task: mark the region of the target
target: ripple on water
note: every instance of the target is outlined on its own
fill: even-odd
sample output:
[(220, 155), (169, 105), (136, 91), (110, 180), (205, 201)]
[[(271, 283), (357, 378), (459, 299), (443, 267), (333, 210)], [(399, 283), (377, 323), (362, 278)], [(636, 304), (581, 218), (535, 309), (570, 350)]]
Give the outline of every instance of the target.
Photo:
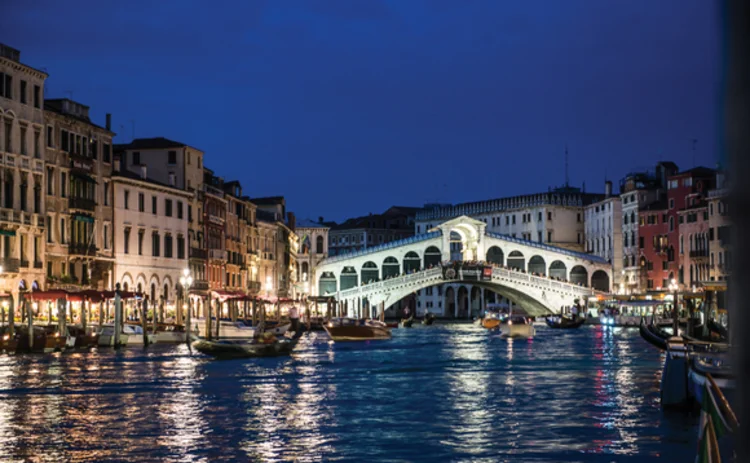
[(332, 344), (323, 332), (304, 337), (291, 358), (225, 361), (217, 362), (189, 353), (185, 346), (171, 346), (33, 356), (0, 357), (0, 461), (296, 461), (303, 462), (326, 461), (658, 461), (665, 456), (676, 462), (694, 458), (695, 416), (662, 414), (658, 403), (661, 355), (641, 340), (636, 330), (587, 327), (570, 331), (555, 331), (540, 327), (534, 340), (506, 340), (472, 325), (440, 325), (396, 330), (391, 341)]

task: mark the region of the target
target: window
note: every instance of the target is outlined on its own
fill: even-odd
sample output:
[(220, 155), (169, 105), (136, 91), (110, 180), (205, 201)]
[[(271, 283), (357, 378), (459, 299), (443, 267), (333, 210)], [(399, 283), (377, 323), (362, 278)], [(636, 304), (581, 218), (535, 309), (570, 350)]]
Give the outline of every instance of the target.
[(139, 212), (144, 212), (145, 210), (145, 205), (144, 194), (140, 192), (138, 194), (138, 208)]
[(639, 248), (642, 249), (644, 248), (644, 241), (645, 243), (644, 237), (639, 237)]
[(138, 232), (138, 255), (143, 255), (143, 239), (145, 232), (145, 230), (141, 229)]
[(110, 227), (109, 224), (104, 224), (103, 227), (103, 245), (104, 249), (109, 249), (110, 247), (109, 232)]
[(168, 233), (164, 235), (164, 257), (167, 258), (172, 258), (173, 256), (173, 242), (172, 235)]
[(318, 236), (316, 239), (316, 254), (320, 254), (324, 253), (324, 240), (322, 236)]
[(160, 240), (159, 233), (154, 231), (152, 234), (152, 256), (157, 257), (161, 256), (160, 255)]
[(132, 154), (132, 165), (140, 165), (141, 163), (140, 156), (140, 152), (138, 151), (134, 151)]
[(53, 189), (54, 177), (54, 169), (50, 168), (47, 168), (47, 192), (45, 192), (49, 195), (53, 195), (54, 193)]
[(70, 144), (69, 133), (65, 130), (61, 130), (60, 133), (61, 144), (60, 149), (64, 151), (69, 152), (70, 148)]
[(579, 213), (577, 213), (577, 222), (579, 222), (580, 224), (581, 220), (581, 214)]
[(177, 201), (177, 218), (179, 219), (183, 219), (183, 205), (182, 201)]
[(172, 217), (172, 206), (173, 204), (171, 199), (165, 199), (165, 215), (168, 217)]
[(103, 143), (102, 146), (102, 161), (106, 163), (110, 163), (111, 155), (111, 145), (107, 143)]
[(66, 243), (65, 230), (65, 219), (61, 217), (60, 222), (60, 244), (64, 244)]
[(667, 270), (669, 269), (669, 265), (667, 261), (662, 261), (662, 270)]
[(548, 231), (547, 234), (547, 242), (552, 242), (552, 231)]
[(54, 131), (52, 126), (47, 126), (47, 147), (51, 148), (54, 146), (53, 139), (53, 135)]
[(12, 76), (6, 74), (0, 73), (0, 95), (8, 99), (12, 99)]
[(21, 154), (26, 155), (28, 154), (27, 149), (27, 131), (26, 127), (21, 126), (20, 129), (20, 150)]
[(624, 247), (628, 247), (629, 245), (628, 239), (628, 235), (626, 232), (624, 235), (623, 243)]
[(180, 259), (185, 259), (185, 239), (183, 235), (178, 235), (177, 242), (177, 258)]
[(34, 85), (33, 104), (35, 108), (41, 108), (41, 89), (39, 85)]
[(192, 205), (188, 205), (188, 221), (192, 223), (193, 219), (192, 210)]
[(177, 162), (177, 155), (176, 151), (168, 151), (168, 164), (173, 165), (175, 165)]
[(23, 80), (20, 80), (20, 102), (23, 104), (27, 104), (27, 81)]
[(515, 224), (516, 224), (516, 217), (515, 213), (512, 217), (512, 223)]
[(670, 198), (669, 201), (669, 209), (674, 209), (675, 205), (675, 203), (674, 198)]
[(191, 163), (191, 154), (189, 151), (187, 154), (187, 164), (190, 165)]
[(547, 220), (552, 220), (552, 213), (553, 212), (549, 211), (547, 213)]
[[(577, 236), (577, 243), (580, 244), (581, 244), (581, 233), (578, 233)], [(598, 247), (598, 241), (597, 243), (597, 249)]]
[[(11, 136), (12, 132), (12, 121), (8, 120), (6, 120), (4, 125), (5, 129), (5, 151), (10, 152), (12, 152), (12, 142), (11, 144), (12, 138)], [(0, 76), (2, 75), (0, 72)]]
[(130, 234), (131, 230), (129, 227), (124, 229), (124, 236), (123, 251), (125, 254), (129, 254), (129, 248)]
[(669, 231), (672, 232), (674, 231), (674, 217), (669, 217)]
[(124, 209), (129, 209), (129, 190), (125, 190), (124, 193)]
[(41, 158), (41, 132), (35, 129), (34, 134), (34, 154), (36, 158)]
[(60, 196), (63, 198), (67, 197), (66, 196), (66, 191), (67, 181), (66, 174), (65, 172), (61, 172)]
[(104, 203), (105, 206), (109, 206), (110, 202), (109, 200), (110, 192), (110, 185), (109, 181), (105, 181), (103, 185), (103, 189)]
[(538, 242), (542, 243), (542, 232), (540, 231), (538, 231)]
[(692, 186), (693, 180), (691, 177), (689, 178), (684, 179), (683, 185), (686, 187), (688, 187)]
[(199, 169), (203, 168), (201, 166), (201, 159), (199, 155), (197, 158), (198, 169)]
[(152, 196), (152, 211), (153, 215), (157, 215), (157, 198), (156, 196)]
[(46, 220), (47, 236), (47, 241), (48, 243), (52, 243), (52, 220), (51, 216), (47, 216)]

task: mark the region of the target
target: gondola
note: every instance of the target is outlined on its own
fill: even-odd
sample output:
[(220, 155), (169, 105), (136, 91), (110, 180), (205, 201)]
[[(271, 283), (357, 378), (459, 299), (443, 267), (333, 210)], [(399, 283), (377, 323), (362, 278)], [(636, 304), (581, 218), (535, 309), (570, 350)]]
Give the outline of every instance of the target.
[(272, 357), (289, 355), (297, 344), (299, 337), (278, 339), (268, 333), (269, 336), (263, 336), (261, 338), (252, 340), (222, 340), (210, 341), (202, 338), (197, 340), (192, 343), (192, 348), (202, 353), (218, 359), (246, 358), (265, 357)]
[(639, 329), (641, 336), (645, 340), (656, 347), (662, 350), (667, 350), (667, 341), (669, 336), (661, 330), (657, 328), (652, 325), (647, 325), (642, 317)]
[(421, 324), (426, 325), (431, 325), (434, 323), (436, 316), (435, 318), (434, 314), (428, 312), (422, 320)]
[(401, 323), (404, 328), (411, 328), (414, 322), (414, 316), (409, 317), (411, 318), (406, 319), (402, 319)]
[(333, 318), (325, 326), (326, 331), (331, 339), (335, 342), (348, 341), (358, 341), (383, 340), (391, 338), (391, 331), (384, 322), (376, 320), (370, 320), (346, 318)]
[(579, 317), (572, 319), (565, 317), (559, 316), (561, 317), (546, 317), (545, 320), (546, 324), (551, 328), (558, 329), (573, 329), (578, 328), (584, 324), (586, 320), (585, 317)]
[(710, 331), (719, 334), (720, 338), (724, 340), (728, 339), (728, 329), (713, 320), (708, 320), (708, 326)]

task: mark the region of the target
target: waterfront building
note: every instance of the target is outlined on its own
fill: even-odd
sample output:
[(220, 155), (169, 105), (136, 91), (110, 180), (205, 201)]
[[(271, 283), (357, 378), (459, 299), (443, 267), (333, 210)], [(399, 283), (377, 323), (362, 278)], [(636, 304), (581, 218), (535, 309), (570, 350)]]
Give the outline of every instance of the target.
[[(697, 167), (673, 175), (668, 178), (667, 192), (668, 206), (668, 238), (669, 246), (667, 250), (667, 256), (670, 272), (675, 275), (678, 280), (687, 284), (689, 279), (687, 261), (683, 262), (682, 258), (678, 259), (675, 250), (679, 248), (680, 234), (679, 225), (680, 212), (699, 204), (703, 205), (709, 190), (714, 189), (715, 177), (715, 170), (703, 167)], [(694, 266), (694, 270), (699, 272), (700, 280), (708, 280), (708, 246), (702, 242), (693, 249), (694, 257), (691, 262)], [(693, 218), (693, 214), (685, 215), (683, 219)]]
[[(582, 188), (563, 186), (546, 192), (452, 205), (440, 204), (426, 205), (424, 209), (416, 213), (415, 228), (417, 235), (428, 232), (442, 222), (462, 215), (466, 215), (485, 223), (487, 231), (527, 241), (546, 244), (578, 252), (584, 251), (585, 233), (585, 208), (606, 199), (604, 194), (588, 193)], [(429, 311), (439, 316), (456, 316), (461, 318), (470, 313), (477, 313), (486, 302), (511, 303), (506, 298), (467, 284), (448, 284), (417, 291), (416, 309), (418, 313)], [(451, 260), (466, 259), (462, 237), (455, 232), (451, 236)], [(527, 271), (546, 275), (555, 271), (529, 261)], [(506, 256), (488, 254), (477, 259), (490, 261), (503, 260)], [(507, 261), (510, 266), (513, 262), (512, 258)]]
[(115, 134), (110, 130), (111, 122), (108, 114), (105, 128), (95, 124), (89, 118), (89, 107), (68, 99), (49, 99), (44, 101), (46, 129), (45, 164), (46, 176), (46, 275), (49, 287), (108, 289), (112, 287), (113, 257), (113, 218), (111, 177), (112, 171), (112, 138)]
[(214, 175), (213, 171), (203, 166), (204, 178), (202, 187), (204, 201), (203, 205), (204, 240), (207, 256), (206, 276), (210, 290), (220, 290), (224, 288), (226, 281), (226, 241), (225, 226), (227, 207), (227, 201), (223, 189), (223, 179)]
[(204, 216), (203, 211), (204, 202), (202, 185), (204, 176), (203, 165), (204, 153), (200, 150), (181, 142), (161, 137), (153, 138), (138, 138), (127, 144), (116, 145), (115, 150), (120, 156), (122, 163), (121, 168), (139, 175), (141, 165), (146, 165), (150, 175), (155, 181), (172, 186), (192, 194), (190, 202), (187, 206), (189, 253), (189, 268), (194, 279), (191, 292), (203, 296), (207, 294), (208, 287)]
[(708, 205), (710, 268), (709, 278), (713, 281), (727, 280), (730, 276), (731, 262), (730, 219), (727, 201), (728, 197), (728, 186), (723, 172), (716, 172), (716, 188), (708, 192), (707, 205)]
[(41, 193), (45, 185), (44, 151), (46, 132), (43, 105), (44, 86), (47, 77), (46, 73), (21, 63), (20, 51), (0, 43), (0, 253), (2, 270), (0, 291), (16, 298), (20, 292), (36, 289), (44, 289), (45, 283), (46, 219), (45, 196)]
[(261, 284), (261, 295), (268, 298), (273, 297), (278, 286), (278, 270), (276, 248), (276, 239), (278, 232), (278, 226), (275, 216), (271, 213), (261, 209), (256, 210), (258, 241), (258, 250), (259, 254), (258, 265), (258, 280)]
[(307, 282), (307, 293), (310, 294), (312, 290), (312, 282), (316, 281), (314, 271), (317, 265), (327, 257), (328, 235), (330, 228), (323, 224), (323, 219), (321, 216), (317, 222), (310, 220), (301, 220), (297, 221), (295, 231), (299, 240), (298, 265), (299, 270), (297, 278), (304, 286)]
[(227, 260), (226, 265), (226, 281), (225, 288), (231, 291), (246, 292), (248, 288), (248, 257), (249, 253), (248, 248), (249, 237), (251, 233), (251, 228), (247, 226), (249, 210), (248, 204), (243, 198), (241, 185), (238, 181), (224, 182), (223, 188), (227, 204), (225, 228)]
[(365, 216), (348, 219), (340, 224), (331, 224), (328, 236), (328, 256), (334, 256), (362, 250), (379, 245), (413, 236), (415, 232), (415, 218), (420, 208), (397, 206), (393, 206), (381, 214), (370, 214)]
[(688, 204), (678, 212), (679, 236), (679, 283), (690, 289), (696, 286), (702, 281), (707, 281), (710, 277), (709, 254), (709, 217), (707, 201), (703, 198), (693, 196), (688, 199)]
[(187, 238), (189, 228), (186, 211), (193, 194), (176, 187), (156, 181), (149, 176), (148, 166), (140, 165), (140, 176), (127, 169), (120, 169), (120, 160), (116, 157), (112, 176), (115, 236), (114, 241), (115, 279), (125, 291), (143, 292), (154, 302), (163, 300), (167, 307), (171, 309), (179, 296), (176, 287), (183, 270), (188, 264), (188, 247)]
[(638, 275), (640, 279), (639, 290), (659, 290), (668, 287), (669, 283), (675, 276), (674, 272), (670, 271), (667, 253), (669, 248), (668, 235), (668, 211), (666, 198), (662, 198), (646, 206), (639, 209), (638, 247), (639, 251), (639, 270)]
[[(261, 247), (265, 250), (261, 262), (264, 274), (260, 280), (267, 287), (272, 288), (270, 292), (280, 298), (294, 298), (303, 291), (297, 280), (298, 267), (297, 256), (299, 245), (299, 238), (295, 233), (296, 219), (293, 213), (286, 211), (286, 202), (284, 197), (274, 196), (275, 197), (254, 198), (250, 200), (257, 206), (257, 215), (259, 222), (259, 232), (264, 243)], [(272, 272), (270, 266), (274, 267)]]
[(584, 215), (586, 252), (602, 257), (611, 263), (613, 267), (613, 288), (619, 289), (623, 262), (622, 255), (623, 250), (622, 241), (622, 206), (620, 197), (612, 194), (612, 182), (608, 181), (605, 184), (605, 199), (586, 206)]
[(646, 267), (640, 265), (641, 246), (640, 233), (640, 211), (645, 209), (655, 202), (666, 197), (667, 177), (678, 172), (678, 166), (671, 161), (658, 162), (653, 171), (642, 171), (628, 173), (620, 182), (620, 191), (622, 215), (622, 265), (620, 282), (626, 294), (638, 293), (646, 289), (648, 279)]

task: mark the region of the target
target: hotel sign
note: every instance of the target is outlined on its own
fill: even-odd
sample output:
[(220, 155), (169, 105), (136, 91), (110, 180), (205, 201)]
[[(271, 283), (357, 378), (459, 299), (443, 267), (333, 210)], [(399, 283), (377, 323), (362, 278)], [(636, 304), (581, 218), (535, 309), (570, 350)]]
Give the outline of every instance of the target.
[(79, 159), (72, 159), (71, 162), (71, 167), (77, 169), (82, 170), (87, 172), (91, 172), (92, 170), (92, 164), (90, 161), (86, 161)]
[(460, 262), (456, 262), (449, 265), (443, 266), (443, 280), (450, 280), (473, 281), (491, 281), (492, 275), (492, 266), (480, 265)]

